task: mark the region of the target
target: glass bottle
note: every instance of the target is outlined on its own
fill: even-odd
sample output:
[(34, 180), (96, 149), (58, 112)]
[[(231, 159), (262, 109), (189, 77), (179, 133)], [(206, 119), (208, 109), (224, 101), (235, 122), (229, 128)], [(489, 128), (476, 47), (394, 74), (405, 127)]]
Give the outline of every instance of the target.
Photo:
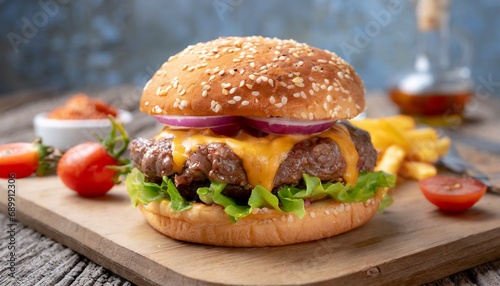
[(414, 70), (400, 78), (389, 90), (389, 95), (392, 100), (399, 108), (402, 113), (412, 115), (424, 123), (433, 125), (446, 126), (461, 124), (463, 120), (465, 107), (474, 91), (473, 83), (470, 78), (470, 71), (464, 62), (469, 58), (470, 50), (465, 41), (461, 41), (462, 61), (459, 66), (453, 62), (457, 57), (450, 55), (450, 48), (451, 44), (449, 22), (449, 14), (450, 0), (416, 0), (416, 7), (417, 25), (418, 31), (417, 54), (415, 59)]

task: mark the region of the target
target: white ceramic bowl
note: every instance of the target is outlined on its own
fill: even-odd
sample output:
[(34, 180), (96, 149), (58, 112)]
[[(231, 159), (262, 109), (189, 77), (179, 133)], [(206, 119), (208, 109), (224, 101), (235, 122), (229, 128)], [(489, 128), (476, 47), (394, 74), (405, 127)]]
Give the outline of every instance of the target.
[[(110, 129), (111, 124), (109, 119), (77, 120), (67, 120), (51, 119), (47, 118), (47, 113), (39, 113), (34, 118), (34, 125), (35, 135), (41, 137), (44, 145), (52, 146), (61, 150), (65, 151), (74, 146), (81, 143), (91, 141), (98, 141), (96, 135), (102, 137), (106, 137)], [(130, 112), (123, 110), (119, 110), (116, 120), (126, 126), (132, 119), (132, 115)]]

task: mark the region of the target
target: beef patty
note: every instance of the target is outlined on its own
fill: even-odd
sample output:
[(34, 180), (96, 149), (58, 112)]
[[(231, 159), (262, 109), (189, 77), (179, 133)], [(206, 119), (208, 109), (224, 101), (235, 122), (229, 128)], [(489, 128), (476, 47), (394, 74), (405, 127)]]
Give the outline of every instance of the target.
[[(131, 157), (135, 166), (145, 174), (147, 180), (151, 182), (161, 182), (163, 176), (173, 177), (174, 182), (182, 196), (189, 200), (199, 200), (196, 191), (199, 187), (208, 186), (211, 180), (228, 183), (223, 192), (224, 195), (243, 201), (248, 200), (252, 188), (249, 184), (240, 158), (233, 152), (229, 146), (223, 143), (211, 143), (199, 146), (197, 150), (191, 154), (187, 160), (181, 173), (177, 175), (173, 168), (172, 145), (170, 138), (154, 139), (137, 138), (131, 142)], [(274, 181), (274, 193), (283, 185), (298, 185), (302, 183), (302, 177), (304, 173), (318, 177), (323, 181), (341, 181), (346, 167), (346, 162), (337, 144), (329, 138), (321, 138), (315, 137), (297, 143), (290, 151), (286, 158), (278, 168)], [(372, 171), (375, 166), (377, 158), (377, 153), (371, 142), (369, 133), (354, 126), (347, 122), (338, 122), (346, 127), (359, 154), (359, 158), (357, 167), (359, 171)]]

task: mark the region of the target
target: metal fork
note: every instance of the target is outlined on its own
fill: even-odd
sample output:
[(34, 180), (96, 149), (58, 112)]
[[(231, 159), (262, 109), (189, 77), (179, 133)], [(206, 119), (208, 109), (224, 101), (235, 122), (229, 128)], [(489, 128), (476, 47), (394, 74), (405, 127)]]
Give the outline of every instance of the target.
[(454, 172), (460, 174), (469, 176), (476, 179), (480, 181), (486, 185), (488, 191), (493, 193), (500, 194), (500, 189), (492, 184), (489, 180), (488, 176), (475, 167), (474, 165), (466, 161), (461, 157), (456, 148), (454, 144), (452, 143), (447, 154), (441, 157), (439, 161), (441, 165)]

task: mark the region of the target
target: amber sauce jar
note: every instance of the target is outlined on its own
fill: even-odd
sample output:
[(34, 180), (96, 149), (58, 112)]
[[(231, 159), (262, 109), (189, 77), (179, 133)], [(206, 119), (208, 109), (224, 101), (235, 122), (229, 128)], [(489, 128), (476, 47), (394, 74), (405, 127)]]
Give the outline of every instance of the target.
[[(449, 52), (450, 44), (449, 19), (449, 0), (416, 0), (416, 15), (418, 31), (417, 40), (417, 53), (414, 65), (414, 70), (402, 76), (389, 88), (388, 93), (391, 100), (398, 106), (401, 113), (411, 115), (421, 122), (432, 125), (443, 126), (457, 125), (463, 122), (465, 110), (474, 90), (467, 64), (463, 61), (458, 64), (453, 62)], [(468, 54), (470, 49), (462, 46), (462, 53)], [(463, 59), (469, 58), (464, 55)]]

